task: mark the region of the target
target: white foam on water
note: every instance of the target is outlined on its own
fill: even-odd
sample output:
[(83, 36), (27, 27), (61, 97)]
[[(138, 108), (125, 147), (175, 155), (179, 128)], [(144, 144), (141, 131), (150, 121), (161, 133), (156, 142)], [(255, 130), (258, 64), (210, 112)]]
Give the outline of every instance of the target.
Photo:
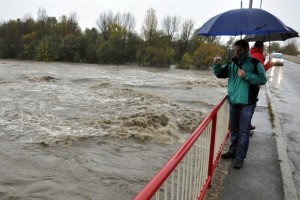
[(0, 199), (33, 199), (39, 197), (53, 199), (132, 199), (133, 195), (147, 182), (175, 151), (179, 144), (185, 141), (204, 118), (213, 106), (219, 101), (226, 91), (226, 81), (215, 78), (210, 71), (189, 71), (173, 69), (160, 69), (147, 67), (125, 66), (114, 66), (79, 64), (51, 63), (12, 61), (0, 61), (0, 68), (0, 140), (0, 180), (1, 184)]

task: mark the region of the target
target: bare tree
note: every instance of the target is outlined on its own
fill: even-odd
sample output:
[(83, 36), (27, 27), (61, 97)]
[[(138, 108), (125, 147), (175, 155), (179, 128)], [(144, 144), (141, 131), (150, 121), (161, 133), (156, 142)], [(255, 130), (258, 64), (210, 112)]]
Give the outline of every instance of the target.
[(132, 32), (133, 31), (136, 24), (134, 16), (130, 13), (129, 12), (125, 12), (122, 14), (118, 12), (114, 17), (114, 23), (118, 25), (123, 27), (124, 28), (128, 31)]
[(37, 15), (38, 17), (37, 23), (38, 27), (38, 32), (40, 37), (42, 37), (48, 34), (49, 32), (49, 27), (47, 25), (47, 17), (48, 19), (46, 12), (46, 10), (44, 9), (39, 8), (38, 11)]
[(112, 24), (115, 24), (124, 28), (128, 31), (131, 32), (133, 32), (136, 22), (134, 17), (131, 13), (127, 12), (124, 12), (122, 15), (119, 11), (115, 16), (111, 11), (109, 11), (101, 13), (96, 23), (99, 29), (105, 40), (106, 40), (110, 37), (109, 28)]
[(60, 22), (66, 24), (67, 22), (67, 16), (66, 15), (62, 15), (60, 18)]
[(77, 13), (75, 12), (71, 12), (69, 15), (68, 20), (69, 22), (77, 26), (78, 22), (78, 20)]
[(194, 20), (190, 19), (185, 20), (182, 24), (181, 29), (181, 31), (180, 38), (184, 41), (189, 41), (189, 40), (191, 37), (193, 32), (194, 24), (195, 24)]
[(38, 21), (46, 21), (47, 19), (47, 17), (46, 10), (43, 8), (44, 9), (40, 8), (39, 7), (37, 15), (38, 17)]
[(97, 25), (100, 31), (103, 36), (104, 40), (108, 40), (109, 36), (109, 29), (110, 25), (114, 23), (114, 17), (112, 12), (110, 11), (106, 11), (108, 12), (104, 11), (106, 12), (101, 13), (97, 21), (96, 22)]
[(157, 28), (158, 22), (156, 15), (156, 11), (152, 8), (151, 8), (147, 10), (146, 16), (144, 20), (144, 24), (142, 26), (142, 30), (141, 32), (144, 37), (149, 43), (151, 45), (153, 43), (155, 36), (157, 32)]
[(68, 19), (68, 23), (70, 27), (70, 31), (74, 33), (75, 33), (78, 28), (78, 20), (77, 13), (75, 12), (71, 12), (69, 15)]
[(116, 25), (122, 26), (123, 24), (123, 18), (121, 13), (119, 11), (117, 14), (113, 16), (113, 23), (118, 24)]
[(79, 29), (78, 24), (78, 20), (76, 12), (71, 12), (68, 17), (66, 15), (62, 15), (60, 18), (60, 29), (62, 36), (65, 36), (69, 34), (75, 34)]
[(179, 44), (178, 55), (178, 59), (181, 59), (183, 55), (187, 52), (188, 52), (189, 45), (191, 36), (192, 36), (194, 24), (195, 23), (194, 21), (190, 19), (185, 19), (187, 20), (184, 20), (180, 27), (180, 33)]
[(172, 41), (176, 33), (178, 32), (181, 19), (177, 16), (171, 17), (172, 16), (167, 16), (165, 17), (164, 17), (162, 22), (163, 32), (168, 36), (171, 41)]
[(123, 27), (125, 27), (129, 32), (133, 32), (133, 31), (135, 27), (136, 23), (134, 15), (130, 14), (132, 13), (126, 12), (124, 13), (123, 14)]
[(163, 19), (162, 24), (162, 28), (164, 33), (169, 37), (171, 36), (171, 32), (172, 20), (171, 16), (165, 16)]
[(174, 38), (175, 34), (179, 31), (180, 24), (181, 22), (181, 18), (177, 16), (174, 16), (172, 19), (172, 24), (173, 36)]
[(26, 13), (22, 18), (23, 19), (20, 21), (25, 22), (28, 20), (33, 19), (30, 13)]

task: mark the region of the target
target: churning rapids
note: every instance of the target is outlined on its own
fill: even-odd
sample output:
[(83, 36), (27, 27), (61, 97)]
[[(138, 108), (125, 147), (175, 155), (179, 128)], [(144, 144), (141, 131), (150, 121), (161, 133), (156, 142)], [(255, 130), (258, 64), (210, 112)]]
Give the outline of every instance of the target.
[(200, 123), (210, 110), (222, 97), (226, 92), (226, 81), (215, 78), (210, 71), (204, 71), (171, 69), (160, 69), (147, 67), (104, 65), (31, 62), (5, 60), (0, 60), (0, 105), (0, 199), (29, 200), (40, 199), (63, 200), (67, 199), (78, 200), (92, 199), (105, 200), (131, 199), (163, 165)]

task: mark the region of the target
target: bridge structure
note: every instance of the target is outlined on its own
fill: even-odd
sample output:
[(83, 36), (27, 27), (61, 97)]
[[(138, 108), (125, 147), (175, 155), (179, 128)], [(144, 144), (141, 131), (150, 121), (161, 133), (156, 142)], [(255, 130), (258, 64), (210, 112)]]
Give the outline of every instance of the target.
[(201, 123), (198, 127), (177, 151), (138, 194), (135, 196), (134, 200), (144, 200), (148, 199), (163, 200), (186, 200), (195, 199), (202, 200), (204, 197), (208, 188), (211, 184), (212, 177), (222, 150), (225, 144), (229, 134), (229, 106), (226, 94), (215, 106), (208, 115)]

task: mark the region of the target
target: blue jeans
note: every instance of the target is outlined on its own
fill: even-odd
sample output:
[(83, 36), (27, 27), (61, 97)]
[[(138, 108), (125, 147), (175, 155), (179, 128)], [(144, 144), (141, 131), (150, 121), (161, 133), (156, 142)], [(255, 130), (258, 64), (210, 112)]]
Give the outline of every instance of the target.
[(251, 104), (249, 105), (230, 105), (230, 134), (231, 144), (229, 148), (229, 151), (235, 154), (236, 159), (241, 160), (245, 160), (248, 149), (249, 143), (249, 137), (250, 127), (251, 121), (256, 104)]

